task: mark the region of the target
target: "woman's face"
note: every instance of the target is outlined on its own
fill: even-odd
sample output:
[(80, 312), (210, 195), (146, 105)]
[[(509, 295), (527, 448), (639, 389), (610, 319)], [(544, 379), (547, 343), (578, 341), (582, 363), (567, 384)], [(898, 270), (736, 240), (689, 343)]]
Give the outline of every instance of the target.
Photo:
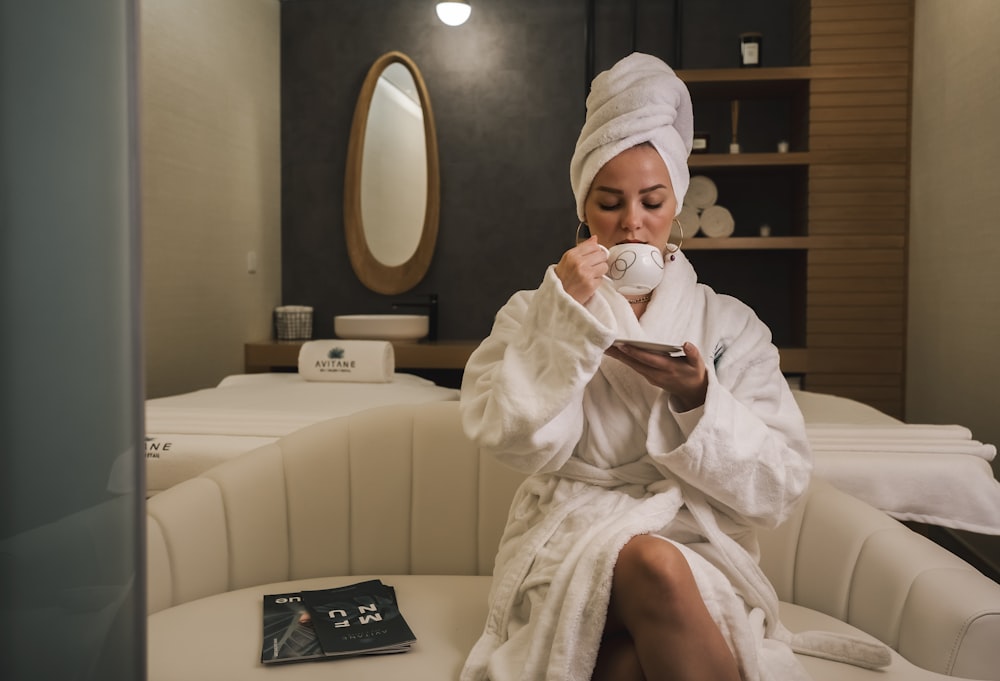
[(586, 218), (592, 234), (597, 235), (599, 243), (607, 248), (623, 242), (640, 242), (654, 244), (662, 251), (666, 248), (676, 210), (676, 202), (669, 173), (661, 157), (651, 145), (643, 144), (624, 151), (604, 165), (595, 176), (584, 205)]

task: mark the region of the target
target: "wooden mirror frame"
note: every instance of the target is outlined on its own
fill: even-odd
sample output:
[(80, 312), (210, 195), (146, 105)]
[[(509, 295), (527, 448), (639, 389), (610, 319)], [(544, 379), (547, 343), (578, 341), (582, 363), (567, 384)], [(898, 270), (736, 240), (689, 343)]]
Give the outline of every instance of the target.
[[(389, 295), (403, 293), (415, 287), (426, 274), (434, 252), (438, 230), (440, 203), (439, 159), (434, 119), (426, 85), (415, 63), (402, 52), (391, 51), (378, 58), (370, 68), (362, 86), (355, 108), (348, 148), (344, 192), (344, 218), (347, 249), (352, 268), (363, 285), (376, 292)], [(427, 171), (427, 197), (423, 225), (419, 242), (412, 256), (403, 264), (388, 267), (374, 257), (366, 241), (361, 205), (361, 176), (365, 138), (371, 101), (379, 78), (385, 68), (394, 63), (401, 63), (412, 75), (418, 93), (423, 116)]]

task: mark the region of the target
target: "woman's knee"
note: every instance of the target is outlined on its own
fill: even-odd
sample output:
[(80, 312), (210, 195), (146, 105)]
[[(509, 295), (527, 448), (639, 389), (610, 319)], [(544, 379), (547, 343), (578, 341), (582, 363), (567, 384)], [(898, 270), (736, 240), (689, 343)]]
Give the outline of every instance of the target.
[(629, 594), (640, 602), (654, 600), (662, 607), (664, 599), (682, 598), (697, 592), (697, 587), (689, 565), (681, 550), (670, 542), (651, 535), (640, 535), (629, 541), (620, 552), (614, 573), (613, 591), (618, 592), (617, 597), (631, 599)]

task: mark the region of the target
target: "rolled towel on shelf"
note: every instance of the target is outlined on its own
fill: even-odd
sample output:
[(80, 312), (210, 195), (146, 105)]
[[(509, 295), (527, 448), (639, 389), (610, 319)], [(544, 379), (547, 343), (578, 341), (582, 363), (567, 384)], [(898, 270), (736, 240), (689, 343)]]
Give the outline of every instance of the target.
[(734, 231), (735, 224), (733, 216), (727, 208), (717, 204), (709, 206), (702, 211), (700, 215), (700, 225), (701, 231), (705, 236), (715, 238), (722, 238), (731, 236)]
[(684, 238), (694, 237), (700, 230), (700, 210), (689, 204), (685, 204), (677, 215), (677, 219), (680, 223)]
[(377, 383), (385, 383), (393, 380), (395, 368), (394, 363), (394, 350), (391, 342), (370, 340), (337, 340), (310, 341), (303, 344), (298, 355), (298, 372), (306, 381), (331, 381)]

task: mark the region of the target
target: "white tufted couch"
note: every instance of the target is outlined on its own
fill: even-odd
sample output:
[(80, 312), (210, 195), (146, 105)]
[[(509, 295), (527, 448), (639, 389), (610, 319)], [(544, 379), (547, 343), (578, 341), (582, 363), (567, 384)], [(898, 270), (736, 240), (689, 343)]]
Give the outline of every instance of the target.
[[(455, 679), (466, 654), (481, 631), (494, 553), (519, 476), (483, 454), (462, 435), (456, 403), (382, 407), (310, 426), (157, 495), (148, 502), (149, 681), (316, 679), (435, 681)], [(875, 672), (808, 657), (801, 658), (815, 678), (842, 681), (944, 679), (943, 675), (1000, 680), (1000, 588), (966, 563), (874, 509), (817, 480), (798, 514), (777, 530), (762, 535), (763, 565), (782, 599), (782, 619), (791, 630), (824, 628), (868, 633), (898, 650), (888, 671)], [(395, 587), (402, 611), (419, 639), (414, 649), (404, 654), (301, 663), (266, 669), (260, 663), (262, 594), (341, 585), (374, 576)]]

